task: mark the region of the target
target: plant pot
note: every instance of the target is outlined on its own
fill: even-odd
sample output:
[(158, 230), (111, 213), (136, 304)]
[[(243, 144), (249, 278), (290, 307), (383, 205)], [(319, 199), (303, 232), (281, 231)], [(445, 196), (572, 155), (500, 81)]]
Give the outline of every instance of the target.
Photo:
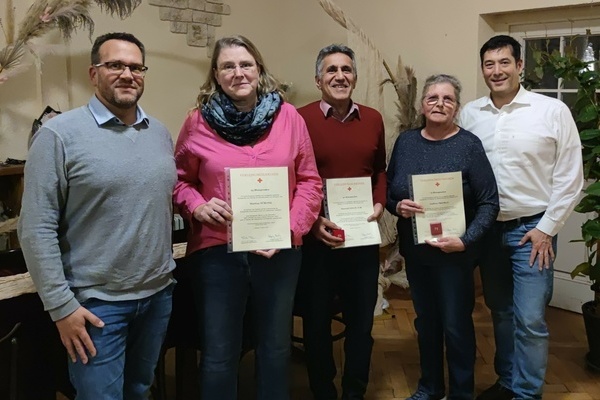
[(586, 355), (586, 363), (589, 368), (594, 370), (600, 373), (600, 317), (596, 311), (596, 307), (600, 307), (594, 300), (583, 304), (582, 309), (587, 338), (590, 351)]

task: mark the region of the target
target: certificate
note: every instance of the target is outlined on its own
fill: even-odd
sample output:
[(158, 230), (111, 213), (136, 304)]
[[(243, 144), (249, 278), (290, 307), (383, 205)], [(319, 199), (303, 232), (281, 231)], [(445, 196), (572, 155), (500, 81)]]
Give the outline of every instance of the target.
[(288, 171), (287, 167), (267, 167), (265, 168), (230, 168), (226, 170), (229, 187), (228, 195), (233, 216), (233, 220), (228, 225), (228, 250), (231, 252), (291, 248), (291, 236), (289, 210)]
[(373, 206), (371, 182), (371, 177), (363, 177), (359, 178), (347, 178), (325, 179), (325, 214), (328, 219), (343, 229), (343, 233), (345, 240), (343, 244), (334, 248), (343, 248), (379, 244), (381, 240), (378, 224), (376, 220), (369, 222), (367, 220), (369, 216), (373, 214)]
[(416, 213), (413, 219), (413, 223), (415, 239), (415, 244), (425, 243), (425, 240), (433, 240), (440, 237), (451, 236), (461, 237), (465, 232), (466, 228), (462, 184), (462, 171), (448, 173), (432, 174), (412, 175), (411, 179), (413, 200), (424, 208), (424, 213)]

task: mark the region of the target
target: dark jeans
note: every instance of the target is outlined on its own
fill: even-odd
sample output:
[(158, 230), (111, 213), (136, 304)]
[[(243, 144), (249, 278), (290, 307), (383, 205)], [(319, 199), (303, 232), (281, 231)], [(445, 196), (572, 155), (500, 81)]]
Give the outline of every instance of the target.
[(474, 297), (473, 262), (468, 262), (463, 265), (453, 263), (430, 265), (421, 263), (414, 259), (406, 259), (407, 273), (413, 302), (416, 314), (415, 327), (417, 331), (420, 356), (421, 376), (418, 389), (432, 395), (445, 395), (444, 374), (444, 342), (446, 347), (446, 358), (448, 366), (449, 384), (448, 399), (473, 399), (474, 387), (474, 367), (476, 351), (474, 326), (472, 316), (474, 305)]
[(294, 294), (301, 262), (301, 251), (294, 249), (281, 250), (270, 259), (247, 252), (227, 253), (227, 247), (223, 245), (201, 250), (190, 255), (189, 266), (194, 269), (193, 279), (194, 295), (199, 315), (198, 322), (202, 339), (200, 374), (202, 400), (237, 400), (237, 378), (240, 353), (242, 348), (243, 323), (247, 300), (251, 298), (251, 309), (255, 340), (257, 395), (257, 400), (289, 400), (289, 360), (291, 345), (291, 323)]
[(343, 399), (362, 399), (367, 387), (373, 339), (371, 335), (374, 309), (377, 298), (378, 276), (378, 246), (368, 246), (334, 250), (321, 243), (313, 243), (303, 245), (303, 260), (298, 290), (298, 300), (303, 316), (303, 331), (310, 387), (316, 399), (337, 399), (337, 393), (333, 380), (336, 374), (331, 336), (332, 304), (336, 290), (340, 297), (343, 317), (346, 327), (346, 333), (344, 345), (345, 356), (344, 373), (342, 380)]

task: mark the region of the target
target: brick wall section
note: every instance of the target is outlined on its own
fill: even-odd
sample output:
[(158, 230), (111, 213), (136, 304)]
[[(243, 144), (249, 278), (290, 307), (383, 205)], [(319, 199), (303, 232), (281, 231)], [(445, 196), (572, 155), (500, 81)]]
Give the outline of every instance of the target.
[(211, 56), (215, 41), (216, 27), (221, 26), (222, 22), (222, 16), (231, 14), (231, 10), (229, 5), (223, 3), (223, 0), (149, 0), (148, 3), (159, 7), (159, 19), (165, 21), (170, 21), (170, 29), (172, 33), (185, 34), (188, 46), (203, 47), (207, 47), (207, 56)]

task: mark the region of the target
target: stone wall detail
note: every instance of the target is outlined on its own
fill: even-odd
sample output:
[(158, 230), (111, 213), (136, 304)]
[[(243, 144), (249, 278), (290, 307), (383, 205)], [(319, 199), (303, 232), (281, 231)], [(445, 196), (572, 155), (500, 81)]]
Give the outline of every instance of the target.
[(187, 45), (197, 47), (207, 47), (207, 55), (211, 57), (215, 40), (215, 31), (222, 23), (222, 16), (231, 14), (231, 10), (229, 5), (223, 3), (223, 0), (148, 0), (149, 4), (159, 7), (159, 17), (161, 21), (170, 21), (170, 29), (171, 33), (186, 34)]

